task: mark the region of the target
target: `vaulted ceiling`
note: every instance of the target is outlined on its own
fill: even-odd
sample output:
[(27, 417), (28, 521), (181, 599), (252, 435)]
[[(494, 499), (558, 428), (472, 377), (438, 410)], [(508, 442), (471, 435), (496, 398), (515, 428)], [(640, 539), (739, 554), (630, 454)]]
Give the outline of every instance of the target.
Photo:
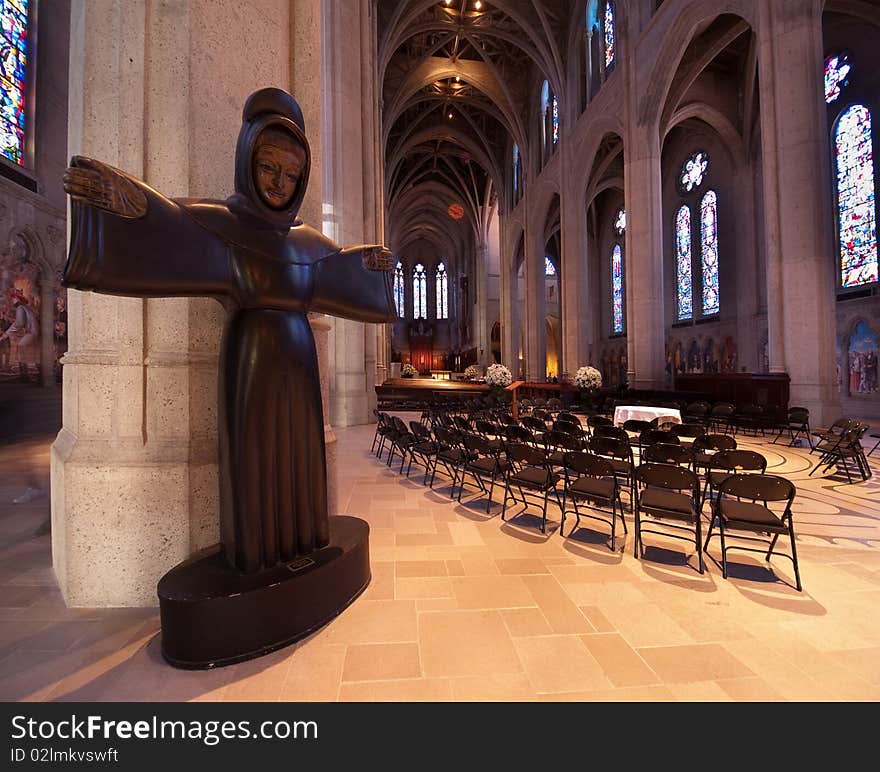
[[(427, 239), (443, 250), (455, 249), (481, 230), (487, 211), (497, 198), (514, 142), (525, 150), (530, 102), (538, 84), (547, 77), (558, 93), (563, 72), (562, 53), (568, 33), (573, 0), (378, 0), (379, 74), (382, 85), (382, 103), (386, 208), (389, 228), (388, 241), (398, 251), (418, 239)], [(453, 205), (460, 204), (465, 214), (456, 220), (457, 210)]]

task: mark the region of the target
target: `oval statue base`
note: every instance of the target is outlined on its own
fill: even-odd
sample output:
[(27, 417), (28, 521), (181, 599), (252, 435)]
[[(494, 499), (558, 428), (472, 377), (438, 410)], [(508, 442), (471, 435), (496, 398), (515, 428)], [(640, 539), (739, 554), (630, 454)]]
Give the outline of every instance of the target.
[(330, 518), (330, 544), (326, 547), (266, 571), (253, 574), (241, 573), (230, 567), (218, 547), (194, 556), (173, 568), (160, 579), (157, 589), (160, 603), (162, 654), (172, 666), (189, 669), (205, 669), (232, 664), (264, 655), (301, 639), (324, 625), (345, 609), (368, 585), (371, 577), (369, 559), (369, 525), (358, 517), (338, 516)]

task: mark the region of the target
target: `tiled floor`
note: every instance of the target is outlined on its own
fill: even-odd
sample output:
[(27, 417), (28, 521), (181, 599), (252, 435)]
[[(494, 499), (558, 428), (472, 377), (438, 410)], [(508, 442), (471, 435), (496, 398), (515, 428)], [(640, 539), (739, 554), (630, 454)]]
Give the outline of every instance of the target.
[(372, 426), (338, 429), (340, 510), (370, 521), (373, 580), (366, 592), (341, 616), (305, 641), (254, 661), (212, 671), (180, 671), (165, 665), (160, 655), (156, 609), (66, 609), (53, 579), (48, 535), (33, 535), (48, 516), (47, 497), (16, 506), (9, 503), (22, 490), (26, 464), (48, 465), (47, 441), (27, 441), (0, 451), (0, 700), (42, 700), (539, 701), (876, 701), (880, 693), (880, 464), (869, 482), (849, 485), (832, 478), (806, 480), (813, 458), (805, 450), (741, 440), (767, 454), (771, 472), (788, 475), (798, 486), (796, 529), (804, 592), (795, 591), (790, 561), (775, 557), (768, 571), (760, 556), (733, 552), (730, 580), (710, 558), (704, 576), (682, 554), (686, 543), (651, 540), (644, 560), (632, 557), (632, 518), (615, 554), (608, 550), (603, 524), (589, 523), (573, 539), (559, 536), (557, 511), (551, 508), (549, 533), (543, 537), (530, 516), (502, 523), (496, 505), (487, 518), (483, 499), (467, 496), (461, 505), (450, 501), (442, 482), (433, 491), (421, 485), (419, 473), (408, 480), (369, 454)]

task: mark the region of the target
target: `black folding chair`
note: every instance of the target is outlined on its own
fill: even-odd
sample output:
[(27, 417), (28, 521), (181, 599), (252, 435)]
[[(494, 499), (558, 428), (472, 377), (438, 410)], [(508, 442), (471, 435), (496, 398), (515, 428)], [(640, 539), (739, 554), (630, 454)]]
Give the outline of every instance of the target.
[[(543, 451), (533, 446), (519, 443), (508, 443), (507, 448), (507, 455), (510, 465), (507, 472), (504, 499), (501, 517), (505, 520), (508, 498), (523, 505), (523, 509), (519, 514), (524, 513), (529, 506), (540, 502), (541, 510), (541, 532), (546, 533), (546, 514), (550, 493), (554, 495), (561, 512), (563, 508), (556, 485), (561, 478), (559, 474), (553, 472)], [(519, 492), (519, 500), (514, 491)]]
[[(692, 470), (668, 464), (645, 463), (638, 466), (635, 471), (636, 488), (635, 511), (635, 538), (634, 555), (638, 559), (643, 548), (643, 534), (648, 533), (693, 542), (697, 552), (700, 574), (704, 573), (704, 563), (702, 555), (701, 518), (699, 506), (699, 480)], [(644, 527), (642, 520), (647, 516), (651, 518), (649, 527)]]
[[(500, 449), (494, 449), (489, 441), (477, 434), (464, 434), (461, 439), (467, 456), (460, 468), (460, 481), (458, 497), (460, 503), (466, 476), (470, 475), (476, 485), (482, 492), (487, 494), (486, 509), (487, 515), (492, 503), (492, 496), (496, 482), (500, 479), (504, 479), (509, 465), (506, 459), (502, 458)], [(488, 488), (486, 488), (486, 482), (490, 483)]]
[[(706, 550), (713, 533), (713, 528), (717, 524), (721, 542), (721, 564), (724, 578), (728, 578), (727, 552), (733, 549), (766, 554), (765, 560), (769, 562), (780, 534), (785, 534), (789, 536), (791, 550), (790, 554), (780, 553), (793, 562), (797, 591), (802, 590), (797, 557), (792, 511), (792, 505), (796, 491), (795, 487), (789, 480), (775, 475), (757, 474), (735, 474), (726, 478), (719, 486), (719, 496), (712, 506), (712, 517), (704, 546)], [(728, 537), (747, 542), (758, 542), (764, 545), (762, 549), (726, 542)], [(767, 505), (772, 502), (785, 502), (783, 512), (776, 512)], [(736, 532), (745, 532), (753, 535), (744, 536)]]
[[(560, 532), (563, 536), (565, 517), (568, 512), (572, 512), (577, 519), (569, 534), (570, 538), (580, 526), (581, 516), (597, 520), (609, 524), (611, 528), (610, 549), (614, 552), (615, 542), (616, 522), (619, 510), (625, 533), (629, 532), (623, 516), (619, 485), (613, 466), (608, 460), (583, 451), (566, 454), (566, 466), (570, 473), (566, 478), (565, 493)], [(597, 508), (610, 508), (610, 520), (605, 510)], [(573, 508), (567, 509), (569, 501)]]
[(717, 493), (718, 488), (724, 480), (732, 474), (745, 472), (762, 474), (766, 472), (767, 462), (766, 458), (756, 451), (741, 449), (719, 451), (711, 457), (705, 478), (702, 495), (700, 502), (701, 509), (707, 498), (711, 500), (713, 493)]

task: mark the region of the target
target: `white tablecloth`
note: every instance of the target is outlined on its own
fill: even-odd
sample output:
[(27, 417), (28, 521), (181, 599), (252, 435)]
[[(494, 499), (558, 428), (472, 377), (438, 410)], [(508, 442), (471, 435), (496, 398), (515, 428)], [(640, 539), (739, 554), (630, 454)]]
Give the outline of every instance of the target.
[(626, 421), (631, 419), (651, 421), (659, 417), (663, 417), (674, 423), (682, 423), (680, 412), (678, 409), (671, 408), (644, 406), (616, 406), (614, 414), (614, 424), (620, 426)]

